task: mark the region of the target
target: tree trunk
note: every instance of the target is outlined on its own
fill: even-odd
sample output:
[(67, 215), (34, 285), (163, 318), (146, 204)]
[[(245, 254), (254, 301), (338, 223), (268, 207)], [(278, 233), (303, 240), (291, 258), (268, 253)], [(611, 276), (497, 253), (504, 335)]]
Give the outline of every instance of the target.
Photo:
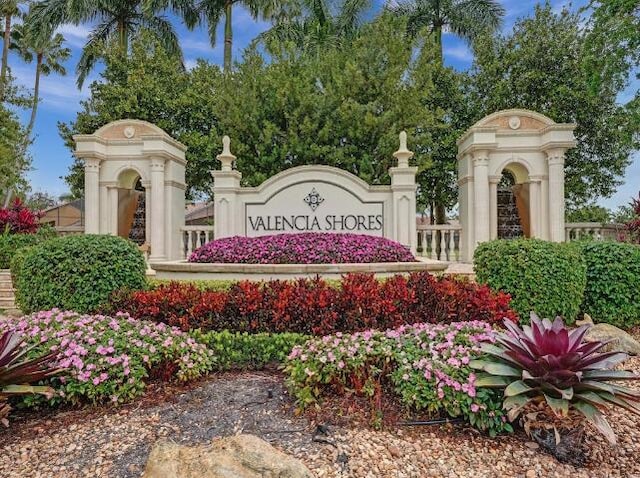
[(1, 64), (0, 75), (0, 102), (5, 100), (6, 81), (8, 65), (8, 54), (10, 42), (11, 28), (11, 15), (7, 14), (5, 17), (5, 25), (3, 41), (3, 47)]
[(232, 61), (232, 1), (227, 1), (225, 5), (225, 19), (224, 42), (224, 71), (227, 73), (231, 71)]
[(32, 131), (34, 127), (38, 104), (39, 98), (39, 88), (41, 72), (41, 68), (43, 59), (43, 53), (39, 52), (37, 55), (36, 71), (34, 89), (34, 93), (33, 102), (30, 120), (27, 128), (26, 135), (28, 139), (31, 135)]
[(118, 19), (118, 36), (119, 46), (125, 56), (128, 52), (128, 36), (126, 30), (125, 23), (123, 19)]
[[(438, 55), (437, 60), (440, 66), (443, 66), (443, 60), (442, 27), (438, 25), (434, 29), (435, 41)], [(446, 224), (446, 208), (441, 199), (440, 200), (436, 198), (435, 213), (435, 224)], [(438, 237), (438, 243), (440, 243), (440, 237)]]

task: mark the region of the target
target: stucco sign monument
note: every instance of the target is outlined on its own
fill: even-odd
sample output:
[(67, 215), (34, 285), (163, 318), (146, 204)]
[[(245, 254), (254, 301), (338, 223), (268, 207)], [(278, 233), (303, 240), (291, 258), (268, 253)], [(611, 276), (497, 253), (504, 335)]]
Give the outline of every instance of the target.
[(416, 189), (415, 176), (417, 169), (408, 165), (413, 153), (407, 149), (405, 132), (400, 134), (400, 149), (394, 155), (398, 162), (398, 166), (390, 168), (391, 186), (371, 186), (353, 174), (335, 167), (320, 165), (302, 166), (288, 169), (272, 177), (257, 187), (240, 187), (241, 173), (233, 168), (235, 158), (230, 150), (230, 140), (226, 136), (223, 141), (223, 151), (218, 157), (222, 165), (221, 170), (213, 171), (214, 185), (214, 196), (215, 238), (239, 235), (252, 237), (282, 233), (311, 232), (335, 232), (354, 233), (385, 237), (395, 240), (405, 245), (415, 252), (416, 244)]

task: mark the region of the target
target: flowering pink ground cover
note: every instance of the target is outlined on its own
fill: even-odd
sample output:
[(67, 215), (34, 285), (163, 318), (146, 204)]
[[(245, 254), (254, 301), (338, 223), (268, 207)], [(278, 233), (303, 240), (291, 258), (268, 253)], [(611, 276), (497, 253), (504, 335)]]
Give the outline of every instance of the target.
[[(48, 379), (57, 393), (50, 401), (54, 404), (62, 402), (77, 403), (81, 401), (98, 402), (102, 401), (123, 402), (142, 393), (150, 371), (156, 367), (163, 367), (179, 380), (186, 381), (206, 374), (212, 367), (212, 352), (187, 333), (161, 323), (135, 320), (126, 314), (119, 313), (112, 317), (100, 315), (85, 315), (53, 309), (32, 314), (18, 320), (8, 318), (0, 321), (0, 332), (12, 330), (27, 338), (24, 345), (30, 348), (27, 357), (36, 357), (51, 352), (59, 353), (52, 366), (63, 369), (59, 376)], [(27, 405), (41, 397), (26, 396), (24, 400)]]
[(189, 258), (189, 262), (212, 263), (282, 264), (314, 264), (408, 262), (415, 262), (415, 258), (408, 248), (397, 242), (384, 238), (366, 235), (333, 233), (300, 233), (298, 234), (282, 234), (252, 238), (237, 236), (215, 240), (195, 250)]
[(446, 324), (415, 324), (382, 331), (371, 330), (350, 334), (339, 333), (308, 341), (304, 345), (294, 347), (285, 366), (289, 386), (299, 405), (305, 407), (318, 402), (324, 397), (347, 393), (372, 397), (375, 402), (378, 391), (396, 395), (407, 410), (432, 414), (442, 413), (455, 417), (462, 417), (478, 428), (494, 433), (511, 429), (502, 411), (502, 397), (492, 390), (475, 387), (476, 376), (468, 364), (481, 355), (481, 344), (495, 342), (495, 336), (491, 326), (481, 320)]

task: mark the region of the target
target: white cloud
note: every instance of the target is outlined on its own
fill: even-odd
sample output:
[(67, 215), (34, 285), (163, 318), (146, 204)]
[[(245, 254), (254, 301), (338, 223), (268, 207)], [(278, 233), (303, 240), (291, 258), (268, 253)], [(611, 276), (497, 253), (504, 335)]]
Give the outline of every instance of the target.
[[(72, 69), (66, 76), (53, 75), (41, 77), (40, 84), (40, 90), (41, 106), (48, 109), (57, 110), (62, 109), (66, 111), (77, 111), (80, 107), (80, 101), (87, 98), (90, 92), (89, 86), (96, 77), (91, 77), (86, 80), (82, 90), (77, 89), (75, 76)], [(17, 83), (32, 91), (35, 77), (35, 70), (28, 65), (17, 65), (12, 67), (11, 71)]]
[(65, 38), (68, 44), (75, 47), (83, 47), (89, 35), (91, 30), (87, 26), (83, 25), (63, 24), (56, 29), (56, 32), (61, 33)]
[(448, 57), (452, 57), (458, 60), (465, 61), (469, 61), (469, 62), (473, 60), (473, 55), (469, 48), (466, 45), (462, 44), (461, 45), (446, 47), (444, 49), (444, 54), (445, 58)]

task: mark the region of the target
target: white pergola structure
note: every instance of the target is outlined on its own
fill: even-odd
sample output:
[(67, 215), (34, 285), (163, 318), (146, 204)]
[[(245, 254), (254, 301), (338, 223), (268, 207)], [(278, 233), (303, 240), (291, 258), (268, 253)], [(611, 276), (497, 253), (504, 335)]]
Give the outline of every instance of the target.
[(532, 111), (520, 109), (511, 109), (497, 112), (487, 116), (471, 127), (458, 141), (458, 157), (459, 212), (461, 227), (461, 259), (466, 262), (471, 261), (477, 244), (498, 238), (498, 211), (497, 190), (504, 171), (510, 172), (518, 185), (522, 185), (527, 193), (528, 212), (526, 236), (559, 242), (565, 241), (565, 219), (564, 174), (565, 152), (576, 145), (574, 134), (575, 124), (559, 124), (544, 115)]
[(73, 137), (76, 144), (75, 155), (84, 161), (85, 169), (85, 234), (119, 234), (119, 190), (133, 190), (139, 180), (145, 190), (146, 208), (145, 226), (146, 240), (150, 246), (150, 260), (171, 260), (182, 258), (182, 243), (181, 230), (184, 226), (186, 147), (171, 137), (159, 127), (145, 121), (126, 119), (109, 123), (90, 135), (77, 135)]

